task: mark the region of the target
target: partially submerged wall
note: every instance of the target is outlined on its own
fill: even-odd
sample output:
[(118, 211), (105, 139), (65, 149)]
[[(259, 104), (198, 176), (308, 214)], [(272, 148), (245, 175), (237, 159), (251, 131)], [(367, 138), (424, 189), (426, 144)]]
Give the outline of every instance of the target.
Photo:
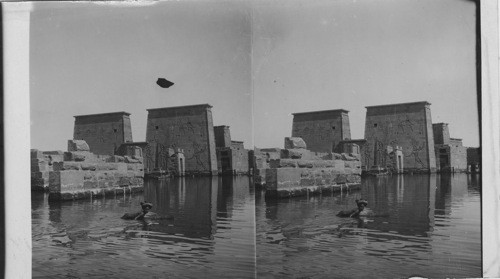
[(359, 188), (361, 181), (361, 166), (359, 161), (329, 160), (308, 160), (283, 159), (279, 160), (273, 160), (272, 164), (272, 168), (266, 170), (266, 198), (282, 198), (336, 191)]
[(49, 200), (69, 200), (96, 197), (110, 194), (113, 195), (143, 190), (143, 184), (144, 170), (141, 157), (131, 156), (117, 156), (97, 155), (85, 150), (88, 149), (88, 145), (83, 141), (68, 141), (69, 152), (56, 151), (42, 152), (35, 149), (31, 149), (32, 165), (32, 190), (38, 190), (49, 191)]
[(37, 191), (44, 191), (48, 189), (49, 183), (49, 172), (53, 170), (53, 162), (63, 161), (64, 156), (62, 151), (55, 151), (43, 152), (36, 149), (31, 149), (30, 154), (31, 152), (31, 189)]
[(179, 148), (184, 151), (185, 161), (185, 174), (201, 174), (212, 175), (217, 174), (217, 164), (214, 131), (211, 108), (209, 104), (153, 109), (148, 109), (148, 114), (146, 140), (148, 144), (144, 150), (145, 167), (148, 171), (161, 170), (165, 170), (168, 153), (168, 148), (178, 149)]
[(404, 167), (405, 171), (411, 171), (434, 172), (436, 169), (436, 163), (434, 149), (433, 129), (430, 108), (430, 103), (424, 102), (417, 102), (415, 103), (409, 103), (366, 107), (367, 109), (366, 115), (365, 134), (366, 143), (363, 149), (363, 163), (368, 171), (373, 166), (377, 166), (385, 168), (388, 159), (383, 150), (388, 146), (401, 146), (404, 157)]
[(361, 166), (360, 157), (357, 153), (359, 150), (355, 144), (350, 145), (349, 151), (353, 151), (353, 153), (323, 153), (313, 152), (307, 149), (307, 146), (301, 138), (295, 137), (287, 137), (285, 140), (285, 149), (279, 150), (280, 158), (276, 158), (272, 159), (267, 156), (270, 153), (263, 153), (262, 150), (255, 150), (254, 154), (257, 162), (261, 163), (254, 176), (254, 181), (264, 184), (266, 189), (266, 198), (282, 198), (336, 191), (343, 189), (350, 189), (359, 187), (361, 180)]
[(438, 168), (440, 172), (464, 172), (468, 170), (467, 155), (467, 148), (459, 145), (436, 145), (435, 149)]
[[(120, 195), (129, 192), (137, 192), (143, 190), (143, 178), (144, 174), (142, 162), (139, 160), (125, 157), (123, 162), (73, 162), (69, 161), (54, 163), (54, 170), (49, 175), (49, 200), (70, 200), (104, 196), (105, 195)], [(109, 161), (122, 161), (120, 159), (113, 157)]]
[(233, 145), (232, 147), (227, 147), (217, 148), (217, 153), (218, 165), (219, 173), (224, 174), (231, 174), (235, 175), (242, 174), (248, 174), (250, 169), (249, 164), (249, 151), (243, 148), (239, 148)]
[(232, 165), (233, 173), (236, 174), (248, 174), (249, 170), (249, 164), (248, 166), (249, 161), (248, 156), (249, 152), (245, 149), (233, 148), (231, 152), (232, 154)]
[(451, 138), (450, 135), (448, 125), (447, 123), (437, 123), (433, 125), (435, 149), (436, 164), (438, 171), (443, 172), (464, 172), (468, 170), (467, 153), (467, 148), (463, 146), (462, 139), (455, 138)]
[(214, 129), (216, 147), (217, 161), (217, 165), (218, 173), (226, 175), (248, 174), (250, 170), (249, 154), (249, 150), (244, 149), (244, 143), (241, 141), (232, 141), (231, 138), (229, 126), (216, 126)]
[(467, 151), (467, 165), (471, 167), (470, 168), (469, 171), (474, 172), (478, 172), (480, 171), (481, 157), (481, 149), (479, 148), (468, 147), (466, 153)]
[(450, 148), (450, 166), (452, 169), (452, 171), (467, 171), (467, 148), (462, 146), (455, 146), (451, 145)]
[(266, 183), (266, 169), (268, 169), (270, 160), (275, 159), (280, 159), (282, 155), (283, 150), (280, 148), (254, 148), (252, 153), (253, 159), (252, 157), (253, 167), (252, 165), (253, 170), (254, 184), (257, 186), (264, 186)]

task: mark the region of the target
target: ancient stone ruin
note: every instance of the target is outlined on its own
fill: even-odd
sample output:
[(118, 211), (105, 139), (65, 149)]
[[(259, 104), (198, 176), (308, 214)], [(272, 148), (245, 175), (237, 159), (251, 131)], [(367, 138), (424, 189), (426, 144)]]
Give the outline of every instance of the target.
[(216, 150), (212, 117), (211, 106), (207, 104), (149, 109), (148, 110), (146, 137), (147, 145), (144, 150), (145, 166), (147, 172), (160, 172), (167, 169), (166, 166), (169, 148), (183, 150), (185, 159), (184, 163), (185, 167), (184, 172), (188, 175), (217, 175), (218, 171), (217, 166)]
[(230, 174), (231, 175), (235, 175), (248, 174), (250, 166), (249, 163), (249, 150), (245, 149), (242, 141), (235, 141), (231, 139), (230, 127), (225, 125), (220, 126), (215, 126), (214, 131), (216, 148), (217, 160), (218, 173), (222, 175)]
[(363, 163), (366, 167), (366, 170), (370, 170), (374, 167), (380, 167), (385, 168), (392, 163), (392, 159), (387, 151), (387, 147), (393, 147), (397, 146), (401, 148), (404, 154), (402, 158), (402, 164), (405, 172), (436, 172), (436, 160), (433, 145), (434, 139), (430, 107), (430, 103), (426, 102), (414, 102), (408, 103), (373, 106), (367, 106), (365, 129), (365, 135), (366, 143), (363, 149)]
[(31, 150), (32, 165), (32, 189), (37, 190), (49, 191), (49, 200), (70, 200), (97, 197), (108, 195), (122, 195), (128, 193), (142, 191), (144, 182), (143, 178), (144, 174), (143, 159), (139, 156), (97, 155), (89, 151), (89, 146), (84, 140), (68, 140), (68, 152), (55, 151), (45, 152), (34, 149)]
[(132, 142), (132, 135), (130, 113), (121, 111), (123, 112), (116, 112), (96, 114), (75, 116), (74, 132), (73, 139), (78, 140), (84, 140), (88, 145), (89, 151), (95, 154), (106, 155), (115, 155), (118, 148), (124, 143)]
[(359, 188), (361, 180), (361, 168), (360, 155), (353, 153), (325, 153), (313, 152), (307, 149), (305, 143), (301, 138), (295, 137), (289, 137), (285, 139), (285, 148), (279, 150), (279, 156), (276, 149), (264, 150), (266, 149), (255, 150), (254, 156), (256, 164), (255, 177), (255, 181), (266, 187), (266, 198), (282, 198), (339, 191)]
[(49, 172), (53, 171), (53, 163), (58, 162), (64, 161), (64, 152), (60, 151), (45, 151), (43, 152), (35, 149), (31, 149), (31, 189), (37, 191), (43, 191), (48, 190), (49, 184)]

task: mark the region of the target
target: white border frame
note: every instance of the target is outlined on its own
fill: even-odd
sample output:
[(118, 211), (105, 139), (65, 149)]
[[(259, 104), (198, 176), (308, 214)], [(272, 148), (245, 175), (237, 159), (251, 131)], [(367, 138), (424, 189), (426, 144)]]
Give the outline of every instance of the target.
[[(5, 235), (6, 239), (5, 270), (5, 278), (31, 278), (32, 259), (31, 254), (31, 189), (25, 185), (30, 185), (30, 121), (29, 78), (29, 20), (32, 7), (31, 3), (3, 2), (3, 63), (4, 85), (4, 144), (5, 156), (4, 160), (5, 180)], [(482, 172), (482, 211), (483, 277), (500, 277), (500, 209), (499, 204), (500, 194), (498, 184), (500, 180), (500, 127), (499, 114), (500, 104), (498, 91), (499, 87), (499, 27), (498, 16), (500, 9), (498, 2), (494, 0), (481, 0), (482, 96), (482, 150), (483, 154)]]

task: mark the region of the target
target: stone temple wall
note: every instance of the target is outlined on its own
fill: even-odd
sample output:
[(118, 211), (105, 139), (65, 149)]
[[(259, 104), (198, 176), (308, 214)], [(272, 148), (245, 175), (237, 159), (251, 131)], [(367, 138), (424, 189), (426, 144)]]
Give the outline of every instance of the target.
[[(280, 157), (274, 159), (268, 158), (266, 153), (261, 150), (254, 150), (254, 155), (256, 160), (261, 160), (266, 159), (265, 163), (255, 167), (265, 167), (254, 172), (254, 180), (256, 184), (265, 186), (266, 190), (266, 198), (282, 198), (338, 191), (359, 188), (361, 180), (361, 165), (359, 153), (323, 153), (313, 152), (307, 149), (307, 145), (303, 139), (298, 137), (287, 137), (284, 144), (285, 148), (280, 150)], [(352, 151), (358, 152), (357, 145), (352, 144)]]
[(44, 191), (48, 189), (49, 185), (49, 172), (53, 170), (53, 164), (64, 160), (64, 152), (60, 151), (50, 151), (46, 152), (40, 151), (36, 149), (31, 149), (31, 189), (37, 191)]
[(216, 146), (217, 148), (222, 147), (231, 147), (231, 138), (229, 126), (216, 126), (214, 127), (214, 131)]
[(265, 174), (266, 178), (266, 198), (282, 198), (329, 192), (342, 191), (343, 188), (347, 190), (360, 188), (361, 179), (361, 162), (356, 158), (351, 158), (348, 160), (337, 159), (331, 160), (316, 160), (284, 159), (272, 160), (270, 168), (266, 170)]
[(362, 170), (366, 170), (366, 166), (363, 164), (365, 163), (364, 156), (365, 152), (364, 151), (366, 140), (362, 139), (353, 139), (349, 140), (345, 140), (340, 142), (340, 152), (343, 153), (354, 153), (351, 147), (353, 145), (357, 146), (358, 153), (360, 157), (361, 165)]
[(165, 170), (168, 153), (168, 148), (179, 149), (184, 150), (185, 162), (185, 171), (186, 175), (194, 174), (211, 175), (217, 174), (217, 163), (213, 122), (212, 117), (211, 106), (207, 104), (187, 106), (162, 108), (156, 109), (149, 109), (148, 114), (146, 138), (147, 145), (144, 150), (145, 170), (150, 171), (161, 169)]
[(90, 152), (101, 155), (114, 155), (119, 146), (123, 143), (128, 142), (132, 142), (132, 134), (131, 129), (130, 114), (126, 112), (117, 112), (111, 113), (75, 116), (75, 122), (73, 139), (86, 141), (90, 148)]
[(450, 137), (449, 128), (447, 123), (437, 123), (433, 124), (433, 132), (434, 140), (435, 144), (449, 144), (450, 142)]
[(117, 195), (143, 190), (143, 181), (144, 173), (143, 169), (142, 158), (134, 156), (98, 155), (89, 152), (89, 148), (85, 141), (81, 140), (70, 140), (68, 143), (68, 152), (56, 151), (41, 152), (35, 149), (31, 150), (32, 165), (31, 168), (31, 183), (32, 190), (49, 191), (49, 200), (70, 200), (97, 197), (101, 197), (105, 195)]
[(352, 138), (351, 137), (348, 113), (349, 111), (340, 109), (340, 110), (317, 111), (313, 112), (298, 113), (294, 113), (292, 132), (292, 137), (299, 137), (303, 139), (307, 146), (308, 150), (315, 152), (337, 152), (337, 147), (340, 141)]
[(240, 174), (246, 174), (249, 172), (248, 155), (248, 150), (240, 148), (231, 148), (232, 161), (232, 165), (233, 173)]
[(367, 107), (365, 130), (365, 137), (366, 143), (363, 149), (363, 164), (368, 170), (373, 166), (385, 167), (387, 163), (387, 159), (384, 151), (387, 146), (401, 146), (404, 157), (404, 165), (405, 171), (413, 171), (434, 172), (436, 169), (436, 163), (434, 149), (434, 143), (432, 122), (429, 102), (417, 102), (415, 103), (408, 103)]
[[(122, 162), (85, 162), (68, 161), (58, 162), (54, 164), (54, 171), (49, 173), (49, 200), (70, 200), (97, 197), (108, 195), (120, 195), (126, 193), (143, 191), (143, 163), (139, 160), (126, 157)], [(114, 158), (119, 156), (111, 156), (109, 160), (114, 160), (121, 161), (121, 159)]]
[(459, 171), (466, 171), (467, 169), (467, 148), (462, 146), (452, 146), (454, 145), (450, 146), (450, 167), (454, 169), (452, 170)]
[(466, 153), (467, 151), (467, 163), (468, 165), (475, 164), (480, 164), (481, 162), (481, 152), (480, 148), (468, 147)]

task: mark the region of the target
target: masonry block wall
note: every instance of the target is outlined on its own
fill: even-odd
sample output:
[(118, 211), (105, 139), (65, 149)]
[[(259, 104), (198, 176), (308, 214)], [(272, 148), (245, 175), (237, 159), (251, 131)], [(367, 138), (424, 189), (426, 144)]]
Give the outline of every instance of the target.
[(320, 111), (300, 113), (294, 113), (293, 116), (292, 137), (301, 137), (306, 143), (308, 150), (315, 152), (332, 152), (336, 150), (340, 141), (352, 138), (351, 137), (349, 119), (347, 110), (341, 109), (337, 110)]
[(361, 164), (361, 168), (364, 170), (366, 170), (365, 162), (364, 158), (366, 141), (365, 139), (353, 139), (349, 140), (340, 141), (341, 153), (353, 153), (348, 150), (345, 149), (345, 145), (348, 144), (353, 144), (357, 145), (359, 149), (359, 153)]
[(132, 137), (130, 117), (130, 113), (124, 112), (116, 112), (114, 113), (110, 113), (75, 116), (74, 134), (73, 139), (78, 140), (85, 140), (89, 146), (92, 153), (102, 155), (114, 155), (115, 152), (122, 143), (128, 142), (132, 142)]
[(229, 126), (215, 126), (214, 129), (216, 147), (231, 147), (231, 138)]
[(463, 146), (462, 139), (452, 138), (450, 138), (449, 145), (458, 147)]
[(481, 152), (480, 148), (468, 147), (466, 153), (467, 151), (467, 163), (468, 165), (475, 164), (480, 164), (481, 162)]
[(433, 130), (434, 140), (435, 144), (449, 144), (450, 142), (450, 135), (448, 125), (448, 123), (435, 123), (437, 124), (432, 124)]
[[(138, 192), (143, 190), (143, 165), (140, 161), (131, 158), (116, 156), (110, 156), (106, 162), (95, 158), (83, 161), (72, 161), (54, 162), (53, 171), (49, 172), (49, 200), (72, 200), (77, 199), (90, 198), (94, 196), (115, 195), (126, 192)], [(114, 163), (122, 159), (124, 162)], [(120, 157), (119, 159), (114, 157)]]
[(467, 148), (463, 146), (462, 139), (452, 138), (450, 136), (448, 125), (448, 123), (437, 123), (433, 124), (433, 128), (435, 148), (436, 164), (437, 168), (442, 172), (455, 171), (463, 171), (467, 170)]
[(403, 154), (403, 164), (406, 171), (429, 171), (434, 172), (436, 169), (436, 163), (434, 147), (433, 129), (431, 117), (430, 103), (426, 102), (416, 102), (414, 103), (408, 103), (365, 107), (367, 108), (365, 128), (365, 137), (366, 143), (363, 149), (363, 164), (368, 169), (375, 165), (384, 167), (387, 163), (387, 156), (385, 150), (387, 146), (401, 146)]
[(231, 146), (232, 144), (231, 151), (231, 163), (233, 172), (240, 174), (247, 173), (248, 173), (249, 170), (248, 157), (249, 150), (245, 149), (244, 148), (243, 142), (237, 141), (232, 141)]
[(49, 161), (47, 157), (43, 153), (43, 152), (36, 149), (31, 149), (30, 154), (31, 152), (31, 190), (42, 190), (48, 189), (49, 183), (49, 173), (52, 169), (52, 165), (49, 165)]
[(270, 168), (265, 171), (266, 197), (276, 197), (280, 198), (307, 195), (311, 193), (318, 193), (330, 191), (341, 191), (342, 187), (347, 189), (359, 187), (361, 180), (361, 169), (360, 162), (356, 159), (348, 160), (313, 160), (291, 159), (279, 159), (270, 161)]
[(455, 171), (466, 171), (467, 169), (467, 147), (463, 147), (462, 139), (452, 138), (450, 138), (449, 148), (450, 152), (450, 167)]
[(230, 147), (216, 147), (217, 151), (218, 169), (220, 173), (225, 174), (248, 174), (250, 166), (249, 163), (249, 150), (244, 149), (243, 142), (239, 141), (230, 141)]
[(217, 174), (217, 164), (214, 131), (211, 108), (213, 107), (207, 104), (189, 106), (161, 108), (155, 109), (148, 109), (148, 115), (146, 137), (146, 141), (148, 144), (145, 148), (144, 157), (146, 170), (165, 169), (167, 164), (168, 148), (178, 149), (179, 148), (184, 151), (185, 161), (185, 174)]
[(467, 169), (467, 148), (462, 146), (460, 146), (450, 145), (450, 166), (453, 170), (458, 171), (466, 171)]

